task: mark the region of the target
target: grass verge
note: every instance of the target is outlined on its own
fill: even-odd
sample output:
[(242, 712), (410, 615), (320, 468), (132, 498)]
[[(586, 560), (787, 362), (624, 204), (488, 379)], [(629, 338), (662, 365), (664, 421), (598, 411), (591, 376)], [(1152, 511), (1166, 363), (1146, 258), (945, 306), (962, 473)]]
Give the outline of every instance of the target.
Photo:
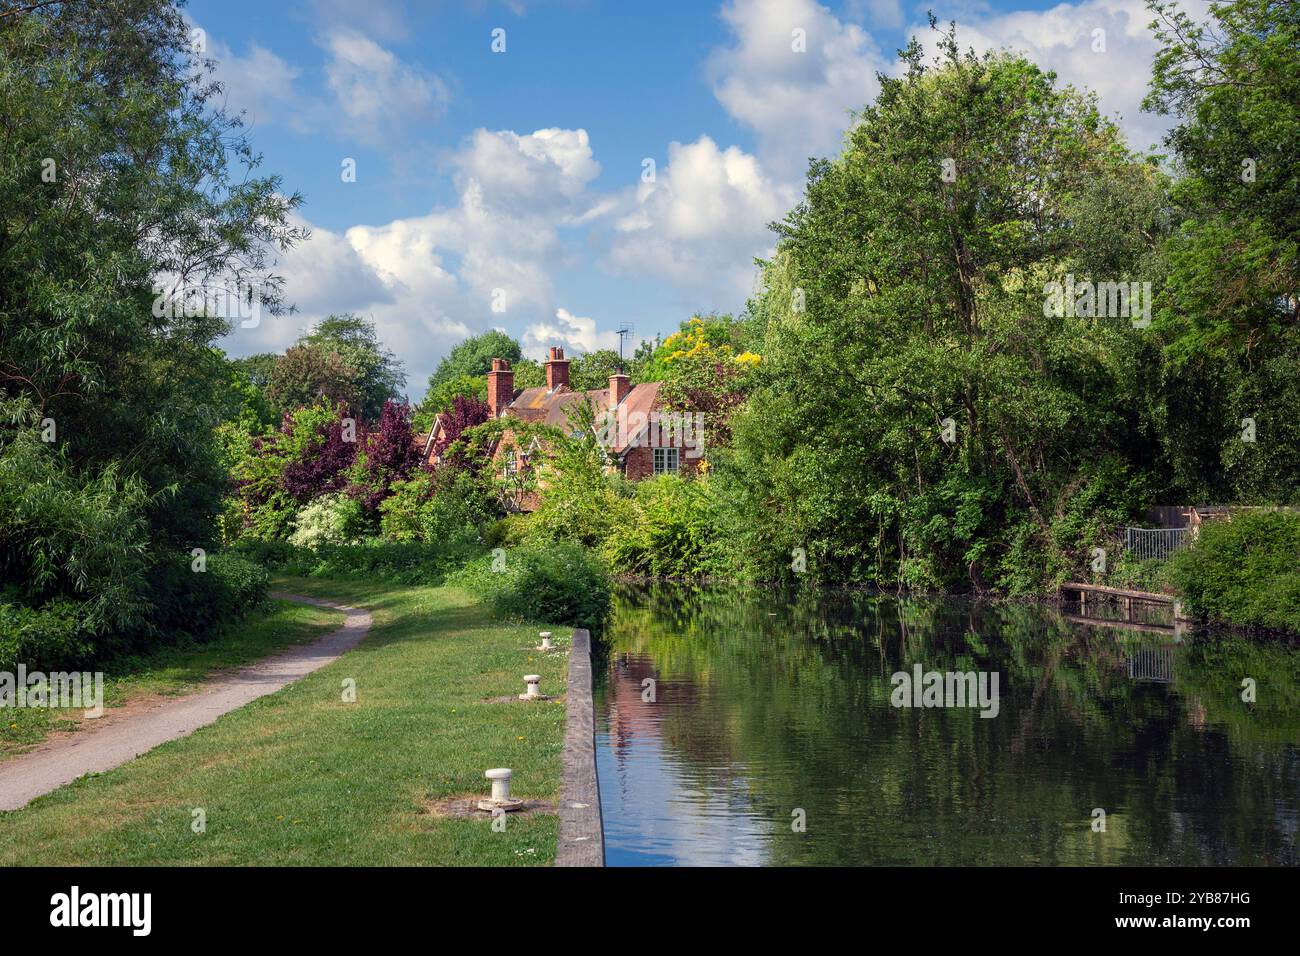
[[(293, 645), (311, 642), (342, 625), (345, 616), (337, 611), (272, 600), (265, 609), (253, 612), (244, 622), (232, 627), (208, 643), (191, 642), (162, 648), (152, 654), (119, 658), (103, 664), (105, 709), (117, 708), (151, 697), (180, 695), (194, 690), (199, 683), (219, 671), (252, 663)], [(74, 732), (83, 726), (84, 710), (79, 708), (24, 708), (0, 709), (0, 761), (32, 749), (55, 732)]]
[[(0, 865), (539, 865), (554, 860), (559, 820), (551, 813), (508, 818), (504, 832), (494, 832), (487, 817), (435, 816), (429, 805), (459, 795), (486, 793), (485, 769), (506, 765), (514, 770), (513, 793), (527, 799), (558, 803), (565, 708), (559, 703), (491, 702), (523, 691), (522, 674), (541, 673), (544, 690), (562, 688), (565, 655), (532, 653), (537, 627), (498, 625), (469, 593), (450, 587), (412, 587), (311, 579), (279, 579), (276, 587), (368, 608), (375, 615), (371, 633), (361, 645), (307, 677), (108, 773), (83, 778), (17, 811), (0, 814)], [(341, 688), (347, 679), (355, 680), (356, 703), (344, 703)], [(192, 826), (196, 810), (203, 809), (207, 830), (196, 834)]]

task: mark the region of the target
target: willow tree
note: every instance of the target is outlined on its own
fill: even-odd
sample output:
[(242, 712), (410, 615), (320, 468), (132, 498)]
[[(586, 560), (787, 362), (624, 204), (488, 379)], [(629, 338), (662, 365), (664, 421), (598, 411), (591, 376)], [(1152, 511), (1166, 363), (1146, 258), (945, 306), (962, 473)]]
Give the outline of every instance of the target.
[[(228, 403), (229, 373), (214, 341), (231, 326), (226, 317), (190, 299), (180, 303), (158, 291), (209, 289), (254, 314), (285, 307), (273, 266), (275, 252), (303, 236), (289, 216), (299, 197), (282, 195), (278, 178), (257, 175), (258, 160), (236, 118), (223, 112), (203, 46), (176, 4), (164, 0), (105, 0), (95, 3), (0, 3), (0, 408), (0, 465), (8, 475), (48, 475), (39, 483), (10, 488), (0, 520), (0, 579), (33, 608), (57, 596), (116, 595), (112, 608), (144, 607), (126, 593), (150, 594), (149, 564), (213, 541), (215, 515), (225, 481), (212, 432)], [(47, 505), (53, 488), (66, 488), (83, 506), (61, 510)], [(88, 539), (100, 542), (95, 562), (83, 560)], [(39, 430), (43, 441), (19, 440)]]

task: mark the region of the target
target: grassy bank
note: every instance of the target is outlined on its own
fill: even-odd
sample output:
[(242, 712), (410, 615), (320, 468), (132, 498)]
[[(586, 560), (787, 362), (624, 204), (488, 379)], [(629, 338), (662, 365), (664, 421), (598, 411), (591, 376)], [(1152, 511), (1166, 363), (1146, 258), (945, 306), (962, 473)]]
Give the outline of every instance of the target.
[[(248, 664), (293, 645), (313, 641), (341, 625), (344, 618), (340, 612), (274, 600), (266, 608), (251, 613), (248, 619), (206, 643), (190, 643), (163, 647), (147, 655), (117, 658), (102, 665), (106, 711), (154, 698), (184, 694), (215, 672)], [(52, 732), (75, 732), (84, 726), (83, 708), (7, 708), (0, 712), (0, 761), (26, 751), (46, 740)]]
[[(495, 703), (489, 699), (521, 693), (523, 673), (543, 674), (543, 689), (562, 687), (564, 656), (531, 654), (537, 627), (496, 625), (483, 605), (463, 590), (282, 578), (277, 587), (366, 607), (374, 613), (374, 627), (361, 646), (293, 685), (236, 711), (183, 740), (173, 741), (114, 771), (75, 783), (12, 813), (0, 814), (0, 864), (411, 865), (536, 865), (554, 860), (558, 822), (552, 813), (509, 818), (505, 832), (494, 832), (485, 816), (466, 819), (432, 813), (429, 806), (447, 798), (486, 792), (485, 768), (513, 767), (515, 795), (556, 803), (559, 797), (564, 708), (558, 703)], [(348, 677), (356, 681), (356, 703), (343, 703), (341, 686)], [(196, 807), (206, 812), (206, 833), (196, 834), (190, 828)]]

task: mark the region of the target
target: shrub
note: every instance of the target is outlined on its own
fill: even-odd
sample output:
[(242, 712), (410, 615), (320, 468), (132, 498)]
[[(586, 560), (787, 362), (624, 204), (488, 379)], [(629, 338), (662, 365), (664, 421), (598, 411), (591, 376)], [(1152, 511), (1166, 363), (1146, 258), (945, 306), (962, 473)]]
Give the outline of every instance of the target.
[(1193, 612), (1214, 621), (1247, 628), (1281, 629), (1300, 633), (1300, 514), (1276, 511), (1256, 511), (1239, 514), (1230, 520), (1203, 524), (1196, 544), (1171, 558), (1168, 575), (1171, 583)]
[(150, 622), (150, 630), (169, 641), (183, 635), (204, 641), (221, 632), (228, 623), (242, 618), (248, 611), (264, 603), (269, 586), (269, 573), (246, 556), (226, 552), (207, 556), (205, 572), (196, 572), (188, 555), (166, 562), (155, 571), (154, 580), (156, 610)]
[(342, 493), (323, 496), (305, 506), (299, 511), (295, 521), (295, 529), (288, 542), (296, 548), (312, 548), (329, 544), (342, 544), (358, 536), (359, 529), (364, 525), (361, 504)]
[(498, 614), (508, 618), (584, 628), (599, 636), (609, 615), (611, 596), (610, 578), (604, 563), (588, 550), (574, 543), (560, 542), (544, 546), (530, 545), (508, 551), (503, 560), (491, 555), (484, 556), (450, 577), (452, 581), (483, 596)]
[(406, 481), (396, 483), (392, 486), (393, 494), (380, 505), (382, 534), (386, 537), (399, 542), (457, 540), (467, 542), (481, 540), (480, 529), (488, 524), (496, 514), (496, 507), (489, 487), (469, 471), (455, 468), (441, 468), (437, 473), (419, 472)]
[(530, 515), (526, 513), (517, 513), (503, 517), (489, 526), (484, 535), (485, 542), (489, 548), (503, 547), (508, 549), (522, 546), (528, 538), (530, 531)]
[(50, 669), (76, 666), (91, 656), (94, 646), (94, 638), (86, 628), (83, 618), (85, 607), (83, 603), (59, 598), (40, 610), (12, 604), (0, 604), (0, 671), (14, 672), (20, 662), (33, 669), (39, 667)]
[[(285, 573), (300, 576), (335, 578), (360, 578), (406, 584), (435, 584), (441, 582), (449, 570), (463, 566), (482, 550), (476, 540), (455, 539), (433, 542), (396, 542), (375, 538), (369, 538), (340, 545), (325, 545), (312, 549), (297, 549), (277, 566)], [(279, 559), (279, 552), (270, 552), (272, 557)]]
[(681, 578), (709, 575), (715, 568), (714, 555), (720, 540), (715, 507), (707, 480), (690, 481), (674, 475), (666, 475), (639, 483), (635, 491), (636, 515), (629, 528), (605, 541), (603, 550), (618, 573)]

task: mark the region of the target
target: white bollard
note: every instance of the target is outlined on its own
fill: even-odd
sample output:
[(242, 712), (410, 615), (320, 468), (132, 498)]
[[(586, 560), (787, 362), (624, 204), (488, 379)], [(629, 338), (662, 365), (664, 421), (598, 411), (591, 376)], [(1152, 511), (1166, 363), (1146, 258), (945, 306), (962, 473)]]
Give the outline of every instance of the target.
[(531, 675), (525, 675), (524, 679), (526, 683), (526, 693), (520, 696), (520, 699), (535, 699), (545, 696), (540, 693), (540, 686), (541, 676), (533, 674)]
[(540, 650), (544, 651), (548, 651), (552, 650), (551, 637), (552, 639), (552, 632), (544, 631), (540, 632), (541, 644)]
[(484, 776), (491, 781), (491, 801), (498, 803), (510, 802), (510, 781), (513, 770), (506, 768), (487, 769)]

